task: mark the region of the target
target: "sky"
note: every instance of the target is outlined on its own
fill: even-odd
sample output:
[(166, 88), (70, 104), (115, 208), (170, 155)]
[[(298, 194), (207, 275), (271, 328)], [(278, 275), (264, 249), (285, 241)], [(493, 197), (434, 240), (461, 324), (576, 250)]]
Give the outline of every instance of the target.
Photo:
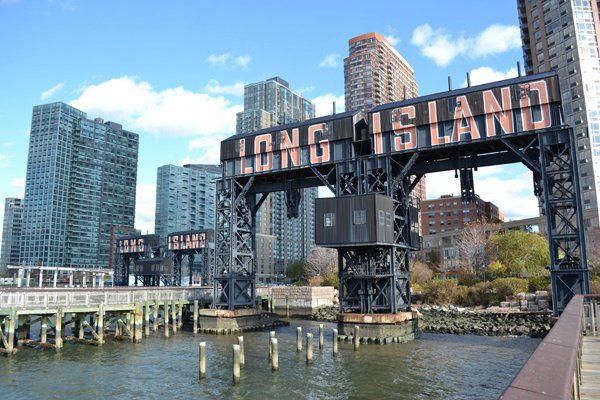
[[(517, 76), (516, 62), (523, 59), (515, 0), (397, 1), (366, 2), (362, 1), (166, 1), (0, 0), (0, 197), (23, 196), (32, 106), (61, 100), (87, 112), (90, 118), (98, 117), (120, 123), (127, 129), (140, 134), (136, 212), (136, 227), (147, 233), (154, 230), (156, 168), (164, 164), (217, 163), (219, 158), (218, 142), (235, 132), (235, 114), (243, 108), (243, 85), (280, 75), (292, 88), (315, 102), (317, 115), (330, 115), (334, 99), (340, 112), (344, 102), (343, 60), (348, 54), (348, 38), (374, 31), (384, 34), (413, 67), (421, 96), (447, 90), (447, 77), (451, 76), (455, 87), (466, 85), (466, 72), (470, 71), (473, 85)], [(521, 165), (480, 168), (475, 174), (475, 190), (483, 199), (495, 202), (509, 219), (537, 216), (537, 204), (533, 191), (531, 174)], [(460, 194), (460, 185), (453, 172), (427, 175), (427, 197), (436, 198), (443, 194)]]

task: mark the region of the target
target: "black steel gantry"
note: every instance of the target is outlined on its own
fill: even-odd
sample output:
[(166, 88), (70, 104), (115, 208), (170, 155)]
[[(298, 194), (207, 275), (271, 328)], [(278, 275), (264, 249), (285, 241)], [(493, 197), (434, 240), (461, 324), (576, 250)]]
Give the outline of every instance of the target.
[[(337, 197), (376, 193), (391, 197), (394, 205), (394, 243), (366, 247), (338, 246), (341, 310), (345, 312), (368, 313), (393, 313), (410, 308), (409, 254), (420, 247), (418, 224), (418, 201), (411, 196), (412, 190), (424, 174), (449, 170), (460, 171), (463, 197), (473, 196), (473, 168), (521, 162), (533, 172), (534, 192), (547, 219), (554, 312), (559, 315), (574, 294), (588, 292), (589, 288), (575, 141), (571, 127), (563, 124), (557, 74), (553, 72), (528, 76), (411, 99), (376, 107), (366, 114), (349, 112), (230, 137), (221, 143), (222, 178), (217, 182), (215, 236), (215, 278), (213, 307), (231, 309), (255, 306), (256, 212), (270, 192), (287, 191), (288, 215), (297, 197), (292, 191), (308, 187), (325, 186)], [(317, 215), (316, 229), (323, 223)]]

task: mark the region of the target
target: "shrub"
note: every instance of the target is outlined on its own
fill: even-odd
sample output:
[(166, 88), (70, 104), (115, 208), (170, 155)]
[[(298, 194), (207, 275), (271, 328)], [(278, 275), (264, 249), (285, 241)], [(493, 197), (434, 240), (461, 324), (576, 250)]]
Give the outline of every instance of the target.
[(600, 278), (595, 278), (590, 281), (590, 294), (600, 294)]
[(528, 277), (528, 291), (531, 292), (546, 290), (547, 291), (551, 291), (551, 283), (549, 274), (544, 276), (532, 277)]
[(338, 289), (339, 283), (339, 277), (337, 272), (331, 272), (326, 275), (326, 277), (321, 281), (321, 286), (332, 286), (336, 289)]
[(432, 304), (454, 304), (458, 293), (458, 285), (456, 280), (452, 279), (434, 279), (425, 285), (423, 294), (424, 302)]

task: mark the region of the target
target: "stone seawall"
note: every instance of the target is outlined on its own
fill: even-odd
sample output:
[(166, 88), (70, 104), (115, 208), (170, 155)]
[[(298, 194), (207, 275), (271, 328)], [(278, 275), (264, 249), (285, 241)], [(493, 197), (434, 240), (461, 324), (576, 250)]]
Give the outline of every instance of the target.
[(290, 316), (309, 316), (322, 308), (332, 308), (337, 301), (337, 291), (334, 287), (328, 286), (310, 287), (312, 286), (275, 286), (271, 287), (265, 287), (257, 291), (257, 295), (269, 297), (273, 300), (274, 312), (285, 317), (289, 307), (289, 312)]
[[(550, 313), (508, 312), (495, 312), (462, 308), (451, 306), (425, 306), (413, 307), (420, 313), (419, 326), (421, 332), (452, 334), (464, 335), (468, 334), (486, 336), (528, 336), (534, 338), (542, 338), (548, 333), (555, 321)], [(332, 322), (336, 320), (338, 311), (336, 307), (319, 309), (311, 315), (310, 319)]]

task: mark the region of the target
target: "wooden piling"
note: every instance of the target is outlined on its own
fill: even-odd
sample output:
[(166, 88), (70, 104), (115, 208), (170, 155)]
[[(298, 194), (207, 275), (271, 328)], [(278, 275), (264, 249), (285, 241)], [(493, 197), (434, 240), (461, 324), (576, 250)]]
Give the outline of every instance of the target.
[(332, 342), (333, 348), (333, 355), (336, 356), (337, 356), (338, 352), (338, 332), (337, 328), (332, 330), (333, 334)]
[(289, 297), (290, 296), (286, 295), (286, 317), (289, 318), (290, 318), (290, 310)]
[(177, 332), (177, 310), (176, 303), (175, 301), (171, 301), (171, 322), (172, 326), (173, 334), (176, 334)]
[(42, 315), (44, 316), (41, 316), (41, 325), (40, 342), (42, 343), (46, 343), (47, 341), (47, 334), (48, 322), (48, 318), (46, 315)]
[(242, 336), (238, 336), (238, 344), (240, 347), (240, 365), (242, 368), (245, 364), (244, 345), (244, 337)]
[(319, 348), (321, 351), (324, 347), (324, 333), (323, 324), (319, 324)]
[(63, 347), (62, 328), (62, 319), (63, 315), (62, 308), (58, 308), (56, 315), (55, 330), (55, 348), (59, 349)]
[(153, 330), (155, 333), (158, 332), (159, 322), (158, 313), (159, 315), (159, 305), (157, 300), (154, 301), (153, 314)]
[(309, 365), (313, 363), (313, 336), (310, 332), (306, 334), (306, 346), (307, 350), (306, 355), (306, 363), (309, 364)]
[(164, 335), (165, 337), (169, 337), (169, 306), (167, 301), (165, 301), (164, 304)]
[(199, 379), (201, 380), (205, 378), (206, 376), (206, 342), (200, 342), (199, 347)]
[(17, 345), (21, 345), (28, 341), (30, 328), (29, 317), (28, 315), (18, 315), (17, 338)]
[(297, 351), (298, 353), (302, 352), (302, 327), (297, 327), (296, 329), (296, 333)]
[(99, 304), (98, 319), (97, 317), (96, 325), (98, 338), (97, 339), (99, 345), (102, 345), (104, 342), (104, 325), (105, 309), (105, 305), (103, 304)]
[(271, 338), (271, 341), (270, 346), (272, 350), (272, 358), (271, 363), (272, 371), (277, 371), (278, 369), (278, 340), (275, 338)]
[(85, 319), (85, 314), (79, 314), (78, 317), (78, 338), (83, 341), (85, 333), (84, 330), (84, 326), (83, 322)]
[(199, 304), (198, 300), (195, 300), (194, 303), (193, 308), (194, 306), (193, 315), (193, 333), (195, 336), (198, 332), (198, 328), (199, 308)]
[(183, 312), (184, 304), (183, 300), (180, 300), (178, 303), (178, 329), (182, 329), (183, 327)]
[(272, 360), (272, 346), (271, 348), (272, 341), (271, 339), (275, 338), (275, 331), (270, 331), (269, 334), (269, 360)]
[(356, 352), (359, 348), (360, 341), (359, 332), (359, 327), (360, 326), (356, 325), (354, 327), (353, 337), (354, 349)]
[(150, 303), (151, 302), (148, 301), (144, 302), (144, 329), (145, 335), (146, 337), (150, 336)]
[(142, 311), (142, 307), (141, 303), (138, 302), (135, 306), (134, 313), (134, 327), (135, 325), (134, 333), (134, 342), (139, 344), (142, 340), (142, 324), (143, 318)]
[(233, 383), (237, 385), (240, 381), (241, 374), (240, 373), (240, 346), (234, 343), (233, 348), (233, 370), (232, 368), (233, 376)]
[(15, 335), (15, 326), (17, 318), (17, 314), (15, 309), (13, 308), (11, 313), (9, 317), (7, 331), (7, 337), (8, 341), (7, 346), (7, 350), (9, 354), (16, 352), (15, 347), (14, 349)]

